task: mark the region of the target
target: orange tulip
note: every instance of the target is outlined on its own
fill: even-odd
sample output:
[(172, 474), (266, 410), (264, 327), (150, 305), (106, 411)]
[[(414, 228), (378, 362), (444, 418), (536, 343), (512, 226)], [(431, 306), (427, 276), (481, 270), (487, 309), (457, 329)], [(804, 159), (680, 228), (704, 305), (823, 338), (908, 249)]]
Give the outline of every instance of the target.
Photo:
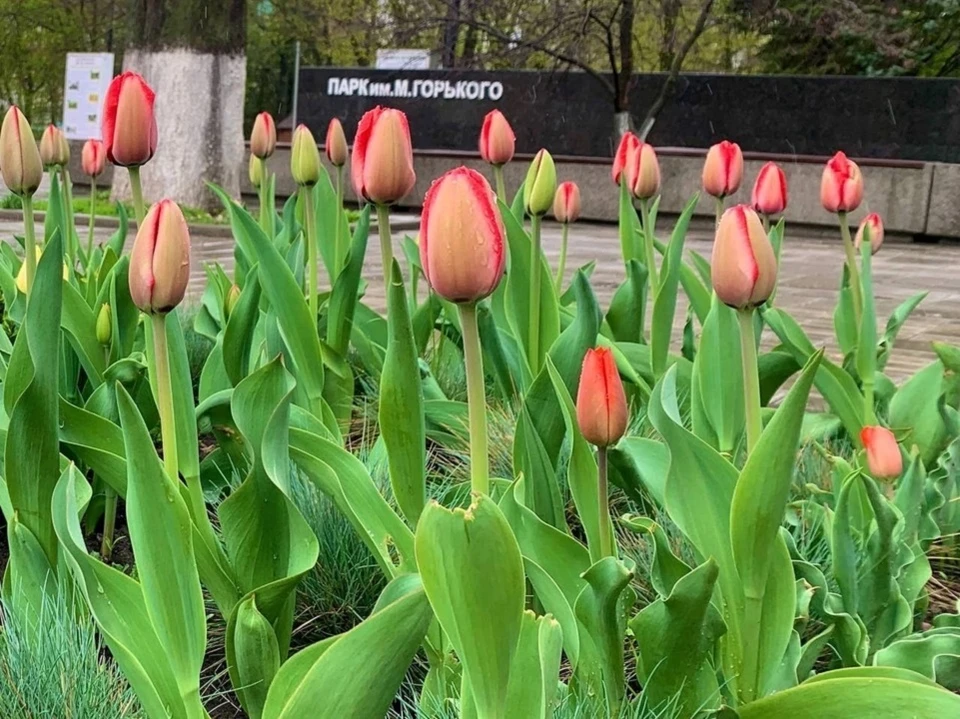
[(602, 347), (587, 350), (582, 366), (576, 404), (578, 425), (583, 436), (587, 441), (599, 447), (606, 447), (616, 443), (625, 433), (628, 422), (628, 411), (625, 393), (611, 349)]
[(775, 162), (767, 162), (761, 169), (757, 177), (752, 193), (752, 205), (756, 212), (770, 216), (782, 213), (787, 205), (787, 186), (783, 171)]
[(619, 184), (623, 173), (634, 150), (640, 146), (640, 140), (631, 132), (626, 132), (622, 136), (613, 160), (612, 173), (612, 178), (615, 184)]
[(757, 214), (746, 205), (738, 205), (725, 211), (717, 228), (711, 263), (711, 274), (714, 290), (721, 301), (734, 308), (743, 309), (760, 305), (769, 298), (774, 288), (777, 275), (777, 266), (774, 252)]
[(900, 448), (894, 435), (889, 429), (879, 426), (866, 426), (861, 431), (860, 437), (866, 451), (867, 464), (870, 472), (876, 479), (894, 479), (901, 475), (903, 467), (903, 461)]
[(8, 189), (19, 196), (32, 196), (39, 186), (43, 176), (43, 166), (38, 148), (28, 121), (17, 106), (11, 106), (5, 114), (0, 132), (0, 172)]
[(511, 161), (515, 151), (515, 133), (506, 118), (500, 111), (495, 109), (489, 112), (485, 117), (482, 126), (479, 141), (479, 150), (483, 160), (493, 165), (502, 165)]
[(855, 247), (859, 250), (864, 237), (865, 231), (869, 231), (869, 239), (871, 247), (871, 253), (876, 254), (882, 246), (884, 238), (884, 229), (882, 221), (880, 217), (877, 213), (869, 213), (861, 222), (855, 237)]
[(735, 143), (725, 140), (712, 146), (708, 151), (702, 174), (702, 182), (704, 190), (709, 194), (718, 198), (723, 198), (736, 192), (741, 184), (743, 171), (743, 159), (740, 147)]
[(113, 164), (126, 167), (142, 165), (149, 161), (156, 152), (158, 135), (154, 109), (155, 93), (139, 74), (127, 71), (114, 78), (109, 86), (104, 105), (102, 123), (102, 135), (107, 157)]
[(91, 139), (86, 141), (83, 147), (81, 157), (83, 172), (90, 177), (94, 178), (100, 175), (104, 170), (106, 157), (103, 143), (98, 140)]
[(190, 259), (190, 239), (186, 222), (178, 205), (170, 200), (162, 200), (151, 207), (139, 229), (130, 256), (129, 284), (131, 296), (135, 305), (142, 311), (149, 314), (163, 314), (175, 308), (183, 299), (189, 279)]
[(857, 209), (863, 199), (863, 179), (858, 165), (852, 161), (842, 151), (836, 153), (827, 163), (822, 174), (821, 187), (821, 203), (828, 212), (849, 212)]
[(560, 184), (557, 189), (554, 200), (553, 211), (554, 216), (557, 221), (563, 223), (571, 223), (578, 220), (581, 212), (581, 199), (579, 187), (573, 182), (567, 181)]
[(329, 122), (325, 143), (325, 151), (328, 161), (333, 165), (337, 167), (341, 167), (346, 163), (348, 156), (348, 148), (347, 143), (342, 125), (338, 118), (334, 118)]
[(45, 130), (41, 138), (39, 149), (42, 163), (47, 167), (62, 166), (69, 162), (69, 147), (66, 142), (62, 132), (59, 128), (50, 123)]
[(380, 205), (395, 204), (413, 189), (416, 179), (413, 163), (412, 145), (406, 115), (398, 110), (378, 106), (364, 114), (359, 123), (353, 147), (351, 175), (356, 195)]
[(253, 155), (261, 159), (265, 159), (271, 156), (275, 150), (277, 139), (276, 126), (274, 120), (270, 114), (266, 112), (262, 112), (257, 115), (251, 132), (250, 141), (250, 150)]
[(482, 174), (465, 167), (459, 167), (444, 174), (432, 184), (424, 199), (419, 236), (419, 246), (421, 265), (431, 287), (443, 298), (453, 302), (472, 303), (491, 294), (502, 279), (505, 265), (505, 232), (494, 192)]
[(634, 145), (628, 157), (626, 170), (629, 189), (634, 197), (638, 199), (649, 199), (659, 194), (661, 181), (660, 170), (657, 155), (652, 145), (638, 140), (636, 145)]

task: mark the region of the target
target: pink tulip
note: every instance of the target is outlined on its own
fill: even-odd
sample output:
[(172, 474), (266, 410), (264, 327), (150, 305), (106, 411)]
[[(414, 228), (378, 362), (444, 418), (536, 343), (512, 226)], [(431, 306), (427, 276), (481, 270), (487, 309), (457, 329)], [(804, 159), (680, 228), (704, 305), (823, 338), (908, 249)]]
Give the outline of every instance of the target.
[(329, 122), (325, 143), (325, 153), (329, 162), (336, 167), (341, 167), (346, 163), (348, 156), (348, 148), (347, 143), (342, 125), (338, 118), (334, 118)]
[(627, 165), (626, 169), (628, 186), (633, 196), (638, 199), (649, 199), (655, 197), (660, 191), (661, 175), (657, 155), (652, 145), (638, 140), (637, 144), (633, 146), (627, 159)]
[(719, 143), (712, 146), (708, 151), (702, 174), (702, 182), (704, 190), (709, 194), (718, 198), (723, 198), (736, 192), (741, 184), (743, 171), (743, 159), (741, 150), (738, 145), (724, 139)]
[(863, 179), (858, 165), (852, 161), (841, 151), (836, 153), (827, 163), (824, 169), (821, 182), (821, 203), (828, 212), (836, 213), (854, 211), (860, 204), (863, 197)]
[(578, 220), (581, 212), (581, 199), (579, 187), (573, 182), (567, 181), (560, 184), (557, 189), (554, 200), (553, 211), (554, 216), (557, 221), (563, 223), (572, 223)]
[(638, 148), (640, 144), (640, 140), (631, 132), (626, 132), (622, 136), (613, 160), (612, 173), (612, 178), (614, 183), (619, 185), (623, 173), (627, 167), (630, 158), (634, 150)]
[(175, 308), (183, 299), (189, 279), (190, 259), (190, 239), (186, 222), (178, 205), (170, 200), (162, 200), (151, 207), (139, 229), (130, 256), (129, 284), (131, 296), (135, 305), (144, 313), (163, 314)]
[(866, 451), (867, 464), (870, 472), (876, 479), (894, 479), (901, 475), (903, 467), (903, 462), (900, 448), (894, 435), (889, 429), (879, 426), (866, 426), (861, 431), (860, 437)]
[(275, 150), (277, 139), (276, 125), (272, 116), (266, 112), (262, 112), (257, 115), (251, 132), (250, 141), (250, 150), (253, 155), (261, 159), (265, 159), (271, 156)]
[(0, 131), (0, 170), (5, 184), (10, 191), (20, 196), (32, 196), (39, 186), (43, 175), (43, 166), (38, 148), (28, 121), (17, 106), (11, 106), (5, 114)]
[(114, 78), (110, 84), (105, 101), (102, 122), (102, 135), (107, 157), (113, 164), (127, 167), (144, 165), (156, 152), (158, 135), (154, 107), (155, 93), (139, 74), (127, 71)]
[(884, 227), (880, 216), (876, 213), (869, 213), (861, 222), (855, 237), (855, 247), (859, 251), (865, 232), (868, 231), (872, 254), (876, 254), (882, 246), (884, 239)]
[(776, 260), (772, 246), (757, 214), (746, 205), (738, 205), (725, 211), (717, 228), (711, 262), (711, 274), (713, 286), (718, 298), (731, 307), (743, 309), (760, 305), (769, 298), (775, 286), (777, 274)]
[(587, 350), (582, 366), (578, 389), (576, 406), (578, 423), (581, 433), (586, 440), (598, 447), (606, 447), (616, 443), (625, 433), (629, 419), (625, 391), (611, 350), (603, 347)]
[(56, 166), (62, 166), (69, 162), (69, 147), (66, 142), (62, 132), (59, 128), (52, 124), (49, 124), (42, 135), (39, 148), (41, 160), (45, 166), (49, 167)]
[(81, 161), (83, 172), (90, 177), (95, 178), (99, 176), (104, 170), (106, 157), (103, 143), (98, 140), (91, 139), (86, 141), (82, 149)]
[(482, 126), (479, 141), (479, 150), (483, 160), (493, 165), (502, 165), (511, 161), (515, 151), (515, 133), (504, 115), (498, 110), (492, 110), (485, 116)]
[(757, 177), (752, 193), (752, 204), (755, 211), (770, 216), (782, 214), (787, 205), (787, 186), (783, 171), (775, 162), (767, 162), (761, 169)]
[(359, 123), (353, 147), (351, 175), (355, 191), (358, 196), (377, 204), (388, 205), (396, 203), (413, 189), (416, 179), (413, 163), (412, 145), (406, 115), (398, 110), (378, 106), (364, 114)]

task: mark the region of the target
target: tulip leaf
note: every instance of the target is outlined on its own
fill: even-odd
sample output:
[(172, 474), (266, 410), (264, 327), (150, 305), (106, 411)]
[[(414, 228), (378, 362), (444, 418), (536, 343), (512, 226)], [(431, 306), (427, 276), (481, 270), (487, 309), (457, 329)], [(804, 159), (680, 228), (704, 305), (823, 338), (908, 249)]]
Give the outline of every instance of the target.
[[(478, 326), (484, 358), (484, 365), (494, 377), (502, 397), (510, 402), (519, 398), (519, 388), (529, 386), (529, 370), (514, 337), (505, 331), (506, 324), (501, 328), (487, 303), (479, 303), (477, 307)], [(421, 354), (426, 344), (426, 331), (433, 332), (436, 316), (431, 307), (440, 305), (435, 295), (431, 294), (427, 301), (420, 305), (414, 317), (414, 331), (425, 336), (423, 340), (418, 339), (418, 348)], [(432, 318), (426, 330), (418, 330), (418, 320), (426, 326), (425, 320), (420, 316), (429, 311)]]
[(127, 471), (126, 456), (122, 431), (117, 424), (97, 414), (71, 404), (62, 399), (59, 404), (60, 424), (59, 440), (70, 447), (70, 451), (87, 465), (93, 469), (97, 476), (108, 484), (121, 496), (126, 496)]
[(661, 509), (665, 502), (664, 492), (670, 462), (668, 449), (662, 442), (645, 438), (626, 436), (617, 445), (608, 449), (609, 469), (610, 481), (622, 489), (639, 505), (647, 504), (649, 496)]
[(877, 364), (878, 369), (883, 370), (891, 355), (895, 341), (903, 325), (915, 309), (927, 296), (928, 292), (920, 292), (905, 300), (895, 308), (888, 319), (884, 333), (879, 342)]
[(640, 228), (640, 223), (626, 179), (625, 171), (621, 176), (619, 184), (618, 226), (622, 257), (626, 265), (632, 260), (640, 261), (636, 251), (636, 235)]
[(537, 617), (532, 611), (524, 611), (519, 641), (511, 668), (506, 705), (512, 715), (533, 719), (552, 719), (554, 704), (558, 686), (563, 634), (560, 624), (550, 615)]
[(576, 298), (577, 312), (573, 321), (560, 335), (549, 351), (549, 356), (570, 395), (576, 395), (583, 359), (588, 349), (595, 347), (600, 326), (601, 316), (597, 301), (589, 282), (581, 269), (575, 275), (571, 283)]
[(9, 555), (3, 578), (2, 592), (5, 610), (16, 616), (18, 625), (26, 629), (31, 642), (36, 631), (43, 631), (44, 609), (55, 595), (57, 586), (57, 574), (52, 567), (46, 554), (34, 535), (19, 520), (15, 512), (5, 513), (8, 521), (7, 536)]
[(953, 692), (960, 691), (960, 628), (947, 626), (933, 628), (898, 640), (877, 652), (874, 658), (875, 665), (897, 667), (914, 671), (936, 682)]
[(257, 266), (253, 266), (248, 273), (244, 286), (224, 328), (222, 343), (223, 366), (231, 386), (236, 387), (250, 371), (250, 360), (255, 327), (260, 317), (259, 306), (261, 294)]
[(635, 532), (649, 534), (653, 540), (652, 547), (653, 557), (649, 579), (653, 587), (661, 598), (666, 598), (670, 595), (678, 581), (690, 572), (691, 568), (674, 554), (662, 526), (653, 520), (646, 517), (641, 517), (627, 514), (620, 518), (620, 523)]
[(848, 266), (844, 264), (841, 279), (841, 284), (838, 295), (838, 299), (833, 316), (835, 332), (838, 345), (844, 357), (848, 356), (856, 350), (859, 342), (859, 328), (857, 324), (853, 295), (850, 283)]
[(369, 232), (370, 205), (362, 210), (350, 244), (347, 262), (338, 275), (333, 285), (327, 316), (326, 340), (329, 345), (342, 356), (346, 355), (352, 330), (354, 316), (359, 299), (359, 291)]
[(263, 709), (271, 683), (280, 667), (281, 660), (280, 651), (273, 626), (257, 609), (255, 598), (251, 593), (238, 604), (232, 633), (228, 637), (234, 659), (234, 669), (232, 675), (235, 690), (243, 706), (252, 719), (260, 719), (263, 715)]
[(464, 684), (468, 686), (479, 717), (507, 716), (506, 703), (511, 667), (520, 635), (524, 605), (524, 570), (519, 547), (507, 521), (493, 500), (484, 495), (475, 495), (469, 509), (447, 510), (435, 502), (429, 503), (421, 516), (416, 533), (416, 556), (424, 588), (434, 612), (463, 666)]
[[(856, 353), (856, 362), (857, 372), (863, 384), (869, 383), (872, 388), (877, 364), (877, 333), (872, 271), (872, 251), (869, 240), (869, 227), (865, 232), (864, 240), (861, 245), (861, 281), (863, 288), (863, 304), (859, 337)], [(873, 422), (874, 406), (864, 408), (867, 414), (865, 422)]]
[(96, 326), (97, 316), (77, 289), (68, 282), (63, 282), (62, 287), (63, 308), (61, 318), (63, 329), (84, 370), (94, 386), (101, 384), (104, 368), (104, 352), (96, 338)]
[(626, 278), (615, 290), (606, 315), (605, 320), (613, 339), (618, 342), (642, 342), (646, 308), (647, 284), (648, 271), (646, 267), (636, 259), (631, 259), (626, 264)]
[(889, 403), (888, 417), (890, 426), (896, 430), (910, 430), (905, 442), (909, 445), (916, 445), (920, 450), (922, 461), (928, 466), (933, 463), (945, 447), (949, 436), (940, 410), (943, 394), (944, 364), (938, 359), (915, 373), (901, 385)]
[(702, 328), (698, 349), (693, 365), (693, 373), (691, 381), (691, 412), (694, 432), (722, 453), (731, 457), (739, 441), (745, 427), (739, 325), (735, 311), (722, 303), (714, 295), (711, 309)]
[(760, 401), (762, 407), (769, 406), (774, 396), (787, 381), (791, 377), (799, 371), (801, 366), (790, 352), (778, 348), (772, 351), (763, 353), (758, 356), (758, 370), (760, 385)]

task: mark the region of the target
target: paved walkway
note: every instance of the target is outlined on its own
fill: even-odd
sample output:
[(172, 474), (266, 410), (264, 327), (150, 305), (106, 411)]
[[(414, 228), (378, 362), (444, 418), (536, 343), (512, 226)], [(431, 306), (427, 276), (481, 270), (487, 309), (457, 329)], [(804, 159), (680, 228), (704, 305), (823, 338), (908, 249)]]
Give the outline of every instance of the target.
[[(887, 373), (899, 380), (932, 359), (931, 341), (960, 342), (960, 243), (920, 244), (889, 240), (873, 261), (880, 332), (893, 308), (916, 292), (926, 290), (930, 293), (902, 329)], [(816, 345), (825, 345), (835, 355), (832, 318), (843, 260), (843, 251), (839, 236), (788, 228), (782, 258), (778, 304), (798, 320)], [(582, 223), (571, 228), (568, 273), (593, 260), (597, 262), (592, 284), (602, 304), (606, 304), (623, 276), (616, 226)], [(233, 263), (233, 244), (231, 238), (204, 235), (202, 231), (194, 231), (190, 295), (198, 299), (207, 279), (202, 266), (209, 262), (219, 262), (229, 270)], [(379, 242), (372, 235), (369, 241), (365, 276), (369, 281), (367, 302), (379, 310), (385, 306), (381, 279)], [(704, 223), (691, 228), (685, 246), (709, 258), (712, 240), (710, 225)], [(550, 263), (555, 268), (559, 256), (560, 226), (545, 222), (543, 244)], [(21, 224), (4, 220), (0, 225), (0, 237), (9, 239), (13, 233), (22, 234)], [(682, 292), (677, 314), (678, 324), (683, 322), (685, 302)], [(113, 231), (98, 227), (96, 236), (106, 239)], [(658, 236), (668, 237), (670, 226), (658, 227)]]

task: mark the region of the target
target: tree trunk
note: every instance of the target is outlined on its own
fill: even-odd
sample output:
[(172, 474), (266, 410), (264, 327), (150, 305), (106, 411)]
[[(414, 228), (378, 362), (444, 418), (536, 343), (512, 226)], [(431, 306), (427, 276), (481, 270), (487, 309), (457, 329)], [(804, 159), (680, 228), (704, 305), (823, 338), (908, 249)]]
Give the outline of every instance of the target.
[[(220, 204), (204, 183), (208, 181), (217, 184), (234, 197), (239, 197), (241, 171), (245, 169), (243, 120), (246, 62), (244, 51), (246, 14), (246, 0), (132, 0), (130, 44), (124, 55), (123, 69), (140, 72), (157, 94), (155, 108), (158, 130), (157, 154), (142, 169), (144, 193), (148, 202), (169, 198), (187, 206), (216, 209)], [(130, 197), (128, 172), (118, 172), (114, 174), (113, 196), (123, 198)]]
[(460, 0), (447, 0), (448, 5), (442, 38), (441, 59), (443, 68), (453, 68), (456, 63), (456, 52), (459, 38), (460, 26)]

